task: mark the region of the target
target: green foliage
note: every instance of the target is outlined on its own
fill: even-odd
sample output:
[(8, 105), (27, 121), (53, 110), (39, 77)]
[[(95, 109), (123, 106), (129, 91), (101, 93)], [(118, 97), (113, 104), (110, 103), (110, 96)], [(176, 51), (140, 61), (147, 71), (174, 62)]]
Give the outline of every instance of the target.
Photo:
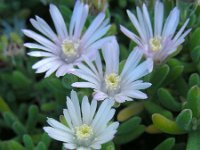
[[(48, 3), (54, 3), (59, 7), (68, 27), (72, 12), (74, 0), (29, 0), (25, 1), (21, 0), (4, 0), (0, 2), (0, 13), (2, 17), (0, 19), (0, 109), (0, 150), (58, 150), (63, 148), (61, 143), (52, 142), (48, 135), (43, 131), (42, 127), (46, 125), (46, 117), (58, 118), (60, 115), (60, 120), (63, 124), (68, 125), (65, 119), (62, 115), (62, 110), (66, 104), (66, 98), (72, 89), (71, 84), (80, 80), (73, 75), (66, 75), (59, 79), (53, 75), (47, 78), (43, 79), (43, 74), (39, 75), (34, 73), (31, 67), (37, 60), (26, 56), (26, 51), (22, 44), (26, 41), (20, 29), (30, 27), (28, 18), (37, 15), (44, 17), (50, 26), (53, 25), (48, 13)], [(144, 101), (127, 102), (118, 107), (116, 118), (121, 123), (115, 136), (114, 140), (107, 143), (102, 146), (102, 150), (126, 149), (124, 146), (132, 147), (143, 150), (149, 149), (160, 150), (177, 150), (181, 149), (192, 150), (199, 150), (200, 140), (200, 74), (200, 6), (185, 0), (171, 0), (163, 0), (166, 9), (165, 16), (176, 4), (181, 11), (179, 29), (188, 17), (190, 17), (190, 21), (189, 25), (192, 29), (183, 45), (179, 46), (176, 52), (170, 55), (170, 57), (163, 63), (155, 66), (153, 71), (149, 76), (145, 77), (145, 81), (152, 83), (152, 86), (144, 92), (148, 94), (148, 99)], [(137, 33), (127, 16), (126, 9), (136, 12), (136, 6), (141, 6), (144, 1), (146, 2), (151, 13), (153, 12), (154, 0), (146, 1), (144, 0), (109, 0), (106, 12), (107, 17), (110, 17), (111, 27), (106, 35), (116, 35), (120, 45), (120, 72), (129, 54), (136, 44), (123, 35), (119, 29), (119, 24), (125, 25), (132, 31)], [(98, 5), (97, 1), (90, 1), (93, 8), (89, 15), (89, 19), (86, 23), (87, 27), (98, 12), (104, 9), (104, 5)], [(92, 90), (84, 89), (85, 90), (76, 89), (79, 97), (86, 95), (91, 96)]]
[(165, 140), (157, 146), (154, 150), (171, 150), (175, 144), (175, 138), (169, 138)]
[(179, 127), (184, 130), (189, 130), (191, 128), (192, 118), (192, 111), (189, 109), (186, 109), (182, 110), (179, 114), (176, 119), (176, 122)]

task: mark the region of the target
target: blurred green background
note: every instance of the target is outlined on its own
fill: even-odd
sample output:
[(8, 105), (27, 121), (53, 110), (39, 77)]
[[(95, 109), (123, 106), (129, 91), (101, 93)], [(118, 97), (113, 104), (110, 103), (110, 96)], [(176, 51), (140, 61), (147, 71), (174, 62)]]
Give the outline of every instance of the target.
[[(53, 28), (53, 24), (49, 14), (49, 3), (54, 3), (59, 7), (66, 22), (68, 25), (75, 0), (0, 0), (0, 150), (55, 150), (62, 149), (62, 143), (51, 140), (45, 133), (42, 128), (46, 125), (46, 117), (50, 117), (58, 119), (61, 114), (66, 102), (66, 97), (72, 89), (71, 84), (80, 79), (70, 74), (58, 79), (54, 75), (44, 79), (44, 74), (35, 74), (31, 67), (37, 60), (26, 55), (29, 50), (23, 47), (23, 43), (31, 40), (24, 37), (21, 30), (25, 28), (34, 29), (28, 20), (36, 15), (44, 18)], [(186, 18), (190, 17), (189, 27), (193, 28), (186, 41), (177, 51), (173, 58), (168, 59), (166, 64), (156, 67), (153, 73), (145, 79), (150, 81), (154, 85), (147, 91), (149, 99), (145, 101), (137, 101), (130, 103), (126, 103), (117, 108), (116, 120), (122, 121), (119, 132), (114, 140), (115, 146), (112, 141), (102, 147), (106, 150), (122, 149), (129, 150), (148, 150), (152, 149), (161, 150), (166, 150), (175, 149), (180, 150), (186, 148), (187, 138), (190, 133), (194, 131), (199, 131), (199, 116), (189, 116), (190, 122), (186, 122), (182, 123), (180, 117), (184, 111), (195, 113), (196, 106), (200, 106), (200, 97), (199, 93), (200, 79), (200, 9), (196, 1), (178, 0), (164, 0), (165, 8), (165, 15), (167, 16), (172, 8), (176, 5), (181, 9), (181, 16), (179, 28), (182, 26)], [(106, 14), (110, 19), (112, 26), (107, 35), (116, 35), (120, 45), (121, 52), (120, 57), (121, 61), (125, 60), (135, 44), (122, 34), (119, 29), (119, 25), (122, 24), (133, 31), (135, 31), (126, 14), (126, 8), (134, 12), (137, 6), (141, 6), (144, 1), (147, 4), (152, 15), (154, 0), (108, 0), (101, 0), (101, 5), (97, 5), (97, 0), (89, 1), (91, 8), (90, 15), (86, 25), (88, 25), (98, 12), (105, 8)], [(171, 121), (167, 123), (175, 123), (178, 129), (171, 132), (156, 119), (168, 119), (164, 122)], [(87, 95), (91, 97), (92, 90), (83, 90), (75, 89), (78, 93), (80, 97)], [(185, 105), (191, 97), (197, 102), (186, 107)], [(188, 128), (179, 126), (188, 123)], [(196, 91), (195, 98), (190, 96)], [(178, 133), (179, 129), (185, 132)]]

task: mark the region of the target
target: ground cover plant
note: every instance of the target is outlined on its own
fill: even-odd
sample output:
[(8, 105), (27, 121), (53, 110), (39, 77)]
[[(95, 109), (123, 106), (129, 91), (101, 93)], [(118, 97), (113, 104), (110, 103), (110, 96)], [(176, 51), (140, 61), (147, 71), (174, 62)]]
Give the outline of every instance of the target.
[(0, 150), (50, 150), (67, 149), (90, 150), (96, 149), (109, 150), (152, 150), (200, 150), (200, 144), (200, 30), (200, 2), (189, 0), (26, 0), (1, 0), (0, 5), (0, 109)]

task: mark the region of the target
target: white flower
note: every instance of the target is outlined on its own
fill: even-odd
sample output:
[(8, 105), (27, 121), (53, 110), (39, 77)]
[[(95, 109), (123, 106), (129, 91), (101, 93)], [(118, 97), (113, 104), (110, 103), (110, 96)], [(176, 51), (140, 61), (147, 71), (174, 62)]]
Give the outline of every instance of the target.
[(137, 44), (141, 49), (147, 58), (152, 58), (155, 62), (159, 63), (166, 59), (169, 55), (176, 51), (177, 47), (184, 42), (185, 39), (184, 39), (187, 34), (192, 30), (188, 28), (188, 30), (184, 32), (184, 30), (189, 22), (188, 18), (177, 34), (175, 34), (176, 29), (179, 23), (180, 13), (179, 9), (176, 7), (171, 11), (168, 17), (165, 22), (165, 24), (163, 24), (164, 12), (164, 8), (163, 3), (162, 3), (158, 0), (157, 0), (155, 4), (154, 13), (154, 31), (153, 31), (151, 22), (147, 8), (145, 4), (144, 3), (142, 8), (137, 7), (137, 17), (132, 13), (128, 10), (127, 9), (127, 13), (132, 23), (136, 29), (139, 35), (140, 36), (136, 35), (127, 29), (125, 27), (121, 26), (121, 31), (127, 36), (135, 42), (137, 43)]
[(149, 59), (140, 64), (139, 63), (143, 55), (139, 48), (135, 48), (130, 54), (121, 72), (119, 72), (119, 46), (116, 40), (112, 40), (114, 41), (108, 43), (103, 47), (102, 51), (106, 66), (105, 67), (105, 72), (103, 69), (101, 60), (98, 54), (94, 64), (89, 59), (85, 58), (86, 65), (82, 64), (78, 65), (79, 69), (77, 69), (73, 74), (87, 81), (88, 82), (77, 82), (72, 84), (72, 86), (82, 88), (93, 88), (95, 92), (94, 98), (98, 100), (103, 100), (107, 98), (114, 100), (120, 103), (127, 101), (132, 101), (133, 98), (140, 99), (146, 99), (147, 95), (139, 90), (148, 88), (152, 85), (139, 79), (151, 72), (153, 67), (153, 60)]
[(64, 109), (63, 113), (66, 120), (68, 126), (65, 125), (49, 117), (47, 121), (51, 127), (44, 127), (44, 129), (48, 134), (51, 137), (56, 140), (64, 142), (64, 147), (68, 149), (87, 150), (96, 149), (100, 149), (102, 144), (106, 143), (113, 139), (114, 135), (117, 131), (119, 124), (118, 122), (109, 123), (115, 114), (115, 110), (111, 108), (114, 104), (109, 100), (105, 100), (100, 106), (97, 110), (97, 101), (93, 99), (90, 105), (87, 95), (83, 98), (81, 106), (80, 106), (76, 91), (71, 91), (71, 99), (67, 96), (67, 109)]
[(105, 15), (103, 12), (98, 15), (90, 25), (83, 35), (82, 31), (88, 15), (88, 5), (85, 5), (78, 0), (77, 0), (74, 9), (69, 26), (69, 33), (66, 27), (64, 20), (61, 14), (56, 6), (52, 4), (50, 6), (50, 13), (57, 33), (55, 33), (45, 21), (41, 18), (37, 16), (35, 20), (33, 19), (30, 20), (32, 24), (37, 30), (43, 34), (43, 36), (33, 31), (29, 30), (23, 30), (24, 34), (29, 37), (35, 40), (38, 43), (25, 43), (24, 45), (29, 48), (38, 49), (41, 51), (33, 51), (27, 54), (36, 57), (45, 57), (41, 60), (33, 65), (33, 69), (36, 69), (36, 73), (41, 73), (46, 72), (45, 78), (49, 76), (55, 71), (57, 77), (65, 75), (66, 73), (70, 73), (71, 70), (73, 70), (73, 67), (82, 61), (82, 56), (86, 55), (91, 58), (93, 58), (93, 56), (96, 52), (97, 49), (101, 47), (101, 46), (112, 37), (102, 38), (110, 28), (110, 25), (108, 25), (108, 19), (105, 19)]

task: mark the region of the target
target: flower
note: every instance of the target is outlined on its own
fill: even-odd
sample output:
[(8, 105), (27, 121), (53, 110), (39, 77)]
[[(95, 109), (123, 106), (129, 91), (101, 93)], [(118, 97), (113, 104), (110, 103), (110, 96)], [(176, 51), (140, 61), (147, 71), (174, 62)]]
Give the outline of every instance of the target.
[(57, 77), (65, 75), (66, 73), (70, 73), (73, 69), (73, 67), (80, 63), (83, 55), (87, 55), (88, 57), (93, 58), (93, 56), (96, 52), (96, 50), (100, 48), (103, 44), (112, 37), (108, 37), (102, 38), (110, 28), (110, 25), (108, 25), (108, 19), (105, 19), (105, 15), (102, 11), (93, 21), (88, 28), (84, 34), (81, 34), (88, 15), (88, 5), (85, 5), (78, 0), (77, 0), (74, 9), (69, 26), (69, 33), (66, 27), (64, 20), (61, 14), (56, 6), (52, 4), (50, 6), (50, 13), (54, 24), (56, 29), (57, 34), (53, 31), (47, 23), (41, 18), (37, 16), (35, 20), (33, 19), (30, 20), (32, 24), (37, 30), (43, 34), (43, 36), (33, 31), (29, 30), (23, 30), (24, 34), (29, 37), (35, 40), (38, 43), (25, 43), (24, 45), (29, 48), (40, 49), (40, 51), (33, 51), (27, 54), (36, 57), (43, 57), (43, 59), (33, 65), (33, 69), (36, 69), (36, 73), (41, 73), (46, 72), (45, 78), (49, 76), (55, 71)]
[(113, 117), (116, 111), (112, 108), (113, 104), (110, 100), (105, 100), (99, 107), (97, 110), (97, 101), (93, 99), (90, 105), (89, 101), (87, 96), (83, 97), (82, 104), (80, 106), (76, 91), (71, 91), (71, 99), (67, 96), (67, 109), (64, 109), (63, 113), (66, 120), (68, 126), (65, 125), (49, 117), (47, 121), (50, 127), (44, 127), (45, 132), (47, 132), (50, 137), (56, 140), (64, 142), (64, 147), (68, 149), (86, 150), (95, 149), (100, 149), (102, 144), (107, 142), (113, 139), (115, 133), (116, 133), (119, 123), (117, 122), (110, 122)]
[(151, 86), (151, 84), (137, 79), (139, 79), (151, 72), (153, 67), (153, 62), (150, 58), (140, 64), (139, 63), (143, 55), (137, 46), (132, 52), (131, 52), (121, 72), (119, 72), (119, 46), (116, 40), (114, 40), (106, 44), (102, 49), (103, 57), (105, 61), (106, 66), (105, 67), (105, 72), (103, 69), (101, 60), (99, 54), (93, 64), (87, 57), (85, 60), (86, 65), (82, 64), (78, 65), (78, 68), (73, 74), (87, 81), (88, 82), (76, 82), (72, 84), (73, 87), (86, 88), (93, 88), (95, 92), (93, 97), (98, 100), (103, 100), (107, 98), (117, 101), (118, 103), (122, 103), (126, 101), (132, 101), (133, 98), (142, 99), (146, 99), (148, 95), (138, 90), (145, 89)]
[(153, 31), (151, 22), (147, 8), (145, 4), (144, 3), (142, 8), (137, 7), (137, 17), (132, 13), (128, 10), (127, 9), (127, 13), (132, 23), (136, 29), (139, 35), (139, 36), (136, 35), (124, 27), (122, 26), (120, 27), (122, 32), (136, 43), (141, 49), (147, 58), (152, 58), (155, 62), (159, 63), (164, 61), (169, 55), (176, 51), (177, 47), (184, 42), (186, 36), (191, 30), (192, 29), (188, 29), (188, 30), (184, 32), (184, 30), (189, 22), (189, 18), (186, 21), (179, 31), (175, 34), (176, 29), (178, 25), (179, 21), (180, 12), (178, 8), (176, 7), (171, 11), (167, 19), (166, 20), (164, 26), (163, 24), (164, 12), (163, 3), (162, 3), (158, 0), (157, 0), (155, 4), (154, 13), (154, 31)]

